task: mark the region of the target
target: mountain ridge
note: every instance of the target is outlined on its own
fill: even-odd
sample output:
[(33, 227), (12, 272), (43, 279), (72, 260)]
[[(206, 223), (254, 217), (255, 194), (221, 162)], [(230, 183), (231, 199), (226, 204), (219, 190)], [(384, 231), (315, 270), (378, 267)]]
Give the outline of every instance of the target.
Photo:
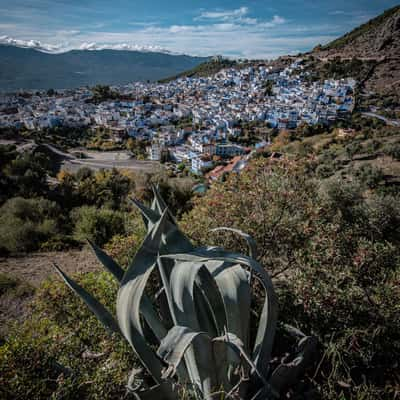
[(112, 50), (108, 49), (94, 50), (72, 50), (62, 53), (49, 54), (32, 48), (24, 48), (0, 43), (0, 91), (14, 91), (22, 89), (31, 90), (40, 90), (52, 88), (57, 89), (64, 89), (101, 84), (113, 85), (124, 84), (135, 81), (156, 81), (194, 67), (207, 60), (207, 57), (196, 57), (185, 55), (176, 55), (157, 52), (149, 52), (130, 50)]

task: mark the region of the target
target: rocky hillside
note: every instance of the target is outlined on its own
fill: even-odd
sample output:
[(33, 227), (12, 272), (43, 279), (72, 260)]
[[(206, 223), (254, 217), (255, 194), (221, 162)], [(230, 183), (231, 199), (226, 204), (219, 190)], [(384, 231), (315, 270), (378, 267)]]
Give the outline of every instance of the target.
[(322, 53), (329, 55), (334, 55), (338, 53), (343, 57), (356, 57), (375, 58), (392, 56), (396, 55), (399, 56), (400, 42), (400, 6), (396, 6), (350, 32), (330, 43), (322, 48)]
[(324, 46), (318, 46), (312, 53), (320, 59), (327, 60), (333, 59), (339, 57), (343, 60), (355, 58), (370, 62), (372, 61), (374, 65), (366, 79), (366, 87), (371, 90), (375, 90), (382, 93), (393, 92), (398, 92), (400, 88), (400, 6), (396, 6), (334, 41)]

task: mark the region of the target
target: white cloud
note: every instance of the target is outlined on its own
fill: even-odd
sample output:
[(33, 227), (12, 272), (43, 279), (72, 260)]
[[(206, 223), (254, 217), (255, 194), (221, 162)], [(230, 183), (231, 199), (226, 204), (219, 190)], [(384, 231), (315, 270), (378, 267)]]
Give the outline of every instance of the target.
[[(144, 24), (136, 23), (124, 27), (117, 31), (108, 31), (105, 26), (78, 27), (70, 26), (61, 30), (47, 26), (33, 26), (25, 25), (10, 27), (0, 25), (0, 33), (8, 34), (1, 41), (23, 47), (29, 47), (48, 52), (61, 52), (73, 49), (98, 50), (106, 49), (140, 51), (153, 51), (177, 54), (189, 54), (203, 56), (221, 54), (231, 57), (260, 58), (274, 58), (278, 56), (312, 48), (319, 43), (326, 43), (336, 37), (328, 32), (336, 32), (332, 27), (319, 25), (303, 26), (287, 20), (282, 16), (276, 14), (269, 19), (252, 18), (247, 7), (228, 11), (211, 11), (219, 14), (205, 20), (192, 24), (163, 26), (155, 23)], [(236, 17), (225, 18), (228, 13)], [(29, 40), (31, 37), (38, 40)]]
[(336, 10), (329, 12), (329, 15), (346, 15), (346, 12), (342, 10)]
[(271, 23), (274, 23), (272, 24), (277, 25), (283, 24), (287, 21), (282, 17), (281, 17), (278, 15), (274, 15), (272, 20)]
[(25, 48), (31, 48), (45, 52), (59, 52), (61, 48), (57, 45), (55, 45), (45, 44), (37, 40), (27, 40), (15, 39), (8, 36), (0, 36), (0, 44), (10, 45)]
[(65, 46), (61, 44), (55, 45), (47, 44), (37, 40), (27, 40), (15, 39), (8, 36), (0, 36), (0, 44), (14, 46), (24, 48), (29, 48), (48, 53), (62, 53), (72, 49), (87, 50), (103, 50), (107, 49), (112, 50), (140, 51), (145, 52), (155, 52), (172, 53), (172, 52), (159, 46), (131, 44), (129, 43), (105, 43), (85, 42), (77, 46)]
[(99, 50), (119, 50), (132, 51), (153, 52), (172, 53), (172, 52), (159, 46), (131, 44), (131, 43), (100, 44), (93, 42), (91, 43), (82, 43), (79, 47), (80, 50), (92, 50), (90, 51)]
[(194, 19), (196, 20), (207, 20), (205, 19), (214, 20), (229, 20), (227, 19), (242, 17), (248, 14), (248, 7), (240, 7), (240, 8), (232, 10), (227, 10), (207, 11), (203, 11), (199, 16)]
[(287, 21), (286, 19), (278, 15), (274, 15), (271, 21), (261, 22), (260, 22), (257, 24), (259, 28), (265, 29), (268, 28), (273, 28), (279, 25), (285, 24)]

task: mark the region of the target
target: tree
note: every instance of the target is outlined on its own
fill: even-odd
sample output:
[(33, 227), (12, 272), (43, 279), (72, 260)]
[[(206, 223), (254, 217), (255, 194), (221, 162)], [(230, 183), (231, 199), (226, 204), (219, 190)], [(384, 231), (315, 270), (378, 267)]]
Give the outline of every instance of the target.
[(272, 80), (268, 80), (263, 83), (264, 95), (267, 96), (273, 96), (273, 87), (274, 85)]

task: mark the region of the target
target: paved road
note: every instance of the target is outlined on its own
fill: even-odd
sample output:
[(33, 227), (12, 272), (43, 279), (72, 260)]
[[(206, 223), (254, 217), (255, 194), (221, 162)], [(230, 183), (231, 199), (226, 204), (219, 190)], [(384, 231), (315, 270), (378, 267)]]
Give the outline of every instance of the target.
[(378, 114), (371, 112), (363, 112), (362, 115), (368, 117), (375, 118), (379, 119), (383, 121), (388, 125), (396, 127), (400, 127), (400, 121), (392, 120), (390, 120), (387, 118)]
[[(131, 158), (132, 159), (120, 160), (111, 160), (101, 159), (101, 152), (98, 153), (99, 159), (94, 158), (86, 159), (82, 159), (76, 158), (73, 154), (64, 152), (49, 144), (44, 144), (47, 148), (64, 159), (63, 165), (66, 169), (75, 170), (79, 169), (82, 165), (88, 167), (94, 170), (103, 169), (113, 169), (111, 168), (134, 170), (154, 171), (160, 167), (159, 163), (148, 161), (142, 161)], [(92, 152), (90, 153), (93, 157), (96, 154)]]

